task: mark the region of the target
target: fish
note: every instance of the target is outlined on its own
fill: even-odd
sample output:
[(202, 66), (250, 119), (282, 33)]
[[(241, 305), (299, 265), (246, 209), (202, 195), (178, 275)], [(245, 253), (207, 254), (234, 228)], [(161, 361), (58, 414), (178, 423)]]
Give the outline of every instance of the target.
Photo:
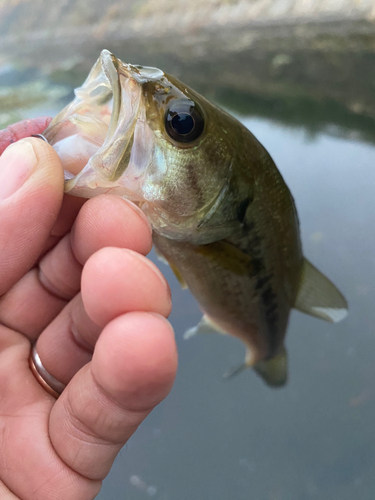
[(65, 191), (69, 194), (86, 198), (107, 193), (115, 194), (133, 202), (145, 213), (153, 229), (153, 239), (157, 254), (169, 264), (183, 287), (189, 289), (198, 302), (204, 316), (195, 331), (209, 330), (234, 336), (244, 343), (246, 350), (245, 361), (230, 374), (237, 373), (250, 366), (272, 387), (281, 387), (288, 379), (287, 355), (284, 342), (290, 314), (292, 308), (327, 321), (336, 322), (346, 317), (348, 305), (344, 297), (334, 284), (303, 256), (296, 208), (292, 195), (269, 153), (250, 131), (236, 119), (175, 78), (156, 68), (125, 63), (104, 49), (82, 86), (75, 90), (75, 98), (52, 121), (43, 134), (60, 156), (66, 175)]

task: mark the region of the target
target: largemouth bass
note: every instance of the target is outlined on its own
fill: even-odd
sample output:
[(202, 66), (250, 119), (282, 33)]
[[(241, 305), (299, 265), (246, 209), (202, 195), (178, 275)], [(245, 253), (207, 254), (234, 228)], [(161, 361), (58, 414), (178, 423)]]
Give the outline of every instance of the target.
[[(152, 225), (154, 242), (158, 252), (171, 266), (183, 286), (189, 287), (205, 314), (200, 325), (241, 338), (246, 347), (246, 358), (241, 368), (251, 366), (272, 386), (283, 385), (287, 378), (287, 365), (284, 341), (291, 307), (334, 323), (340, 320), (348, 313), (346, 300), (330, 281), (302, 256), (297, 213), (291, 193), (269, 154), (248, 129), (231, 116), (182, 83), (158, 69), (126, 64), (104, 49), (83, 85), (75, 91), (76, 98), (55, 117), (43, 135), (58, 152), (66, 170), (66, 193), (89, 198), (102, 193), (116, 194), (134, 202), (143, 210)], [(68, 172), (78, 161), (83, 169), (76, 175)]]

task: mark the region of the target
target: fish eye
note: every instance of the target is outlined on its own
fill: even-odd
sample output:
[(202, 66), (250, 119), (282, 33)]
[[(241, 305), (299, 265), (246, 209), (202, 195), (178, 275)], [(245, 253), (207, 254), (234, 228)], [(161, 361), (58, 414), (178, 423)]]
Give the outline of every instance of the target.
[(204, 121), (202, 113), (196, 104), (193, 101), (188, 100), (182, 101), (172, 102), (166, 114), (165, 122), (166, 130), (169, 136), (177, 142), (188, 143), (195, 141), (202, 133), (204, 128)]

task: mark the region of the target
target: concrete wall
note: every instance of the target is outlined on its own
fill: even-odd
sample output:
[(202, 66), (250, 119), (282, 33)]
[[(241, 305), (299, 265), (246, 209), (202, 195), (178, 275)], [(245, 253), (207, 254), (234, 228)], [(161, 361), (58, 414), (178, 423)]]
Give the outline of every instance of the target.
[(375, 17), (375, 5), (373, 0), (188, 0), (108, 0), (104, 3), (100, 0), (59, 0), (55, 2), (48, 0), (0, 0), (0, 39), (4, 45), (6, 39), (10, 42), (19, 36), (31, 38), (62, 36), (70, 34), (93, 35), (98, 36), (108, 34), (119, 36), (127, 36), (136, 32), (150, 35), (174, 33), (193, 33), (200, 29), (219, 29), (225, 26), (260, 26), (300, 24), (333, 21), (364, 20), (373, 21)]

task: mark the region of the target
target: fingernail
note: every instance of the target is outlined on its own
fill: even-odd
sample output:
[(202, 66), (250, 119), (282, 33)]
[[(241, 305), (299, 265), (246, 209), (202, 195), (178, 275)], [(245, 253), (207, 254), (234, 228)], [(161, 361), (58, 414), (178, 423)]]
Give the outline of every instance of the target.
[(161, 281), (163, 285), (167, 290), (168, 298), (169, 296), (170, 301), (172, 301), (172, 299), (171, 290), (168, 282), (165, 277), (161, 271), (151, 260), (144, 256), (132, 250), (126, 249), (121, 249), (123, 250), (127, 253), (134, 255), (143, 262), (153, 271), (153, 273), (157, 275)]
[(21, 140), (9, 146), (0, 157), (0, 201), (3, 201), (15, 193), (18, 189), (22, 187), (25, 182), (33, 172), (38, 164), (38, 160), (31, 143), (26, 140)]

